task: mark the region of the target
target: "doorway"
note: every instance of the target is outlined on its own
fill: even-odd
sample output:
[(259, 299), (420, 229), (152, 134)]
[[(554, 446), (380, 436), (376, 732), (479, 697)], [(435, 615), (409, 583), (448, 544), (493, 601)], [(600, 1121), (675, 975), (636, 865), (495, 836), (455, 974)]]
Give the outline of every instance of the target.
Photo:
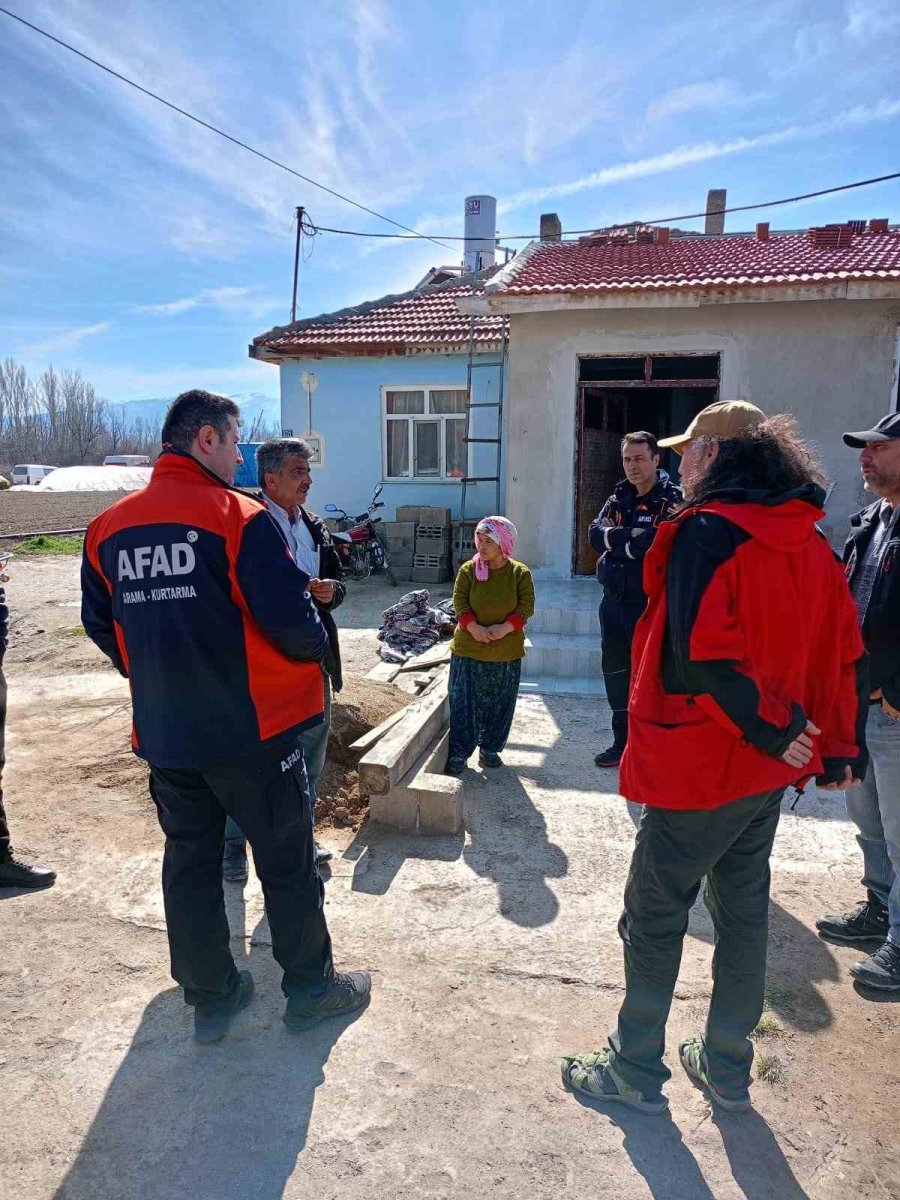
[[(719, 354), (660, 355), (580, 357), (578, 382), (575, 541), (573, 549), (573, 570), (576, 575), (593, 574), (598, 556), (588, 543), (588, 528), (622, 477), (620, 442), (625, 433), (644, 429), (659, 438), (683, 431), (698, 412), (719, 397)], [(662, 452), (661, 467), (677, 479), (678, 456), (671, 450)]]

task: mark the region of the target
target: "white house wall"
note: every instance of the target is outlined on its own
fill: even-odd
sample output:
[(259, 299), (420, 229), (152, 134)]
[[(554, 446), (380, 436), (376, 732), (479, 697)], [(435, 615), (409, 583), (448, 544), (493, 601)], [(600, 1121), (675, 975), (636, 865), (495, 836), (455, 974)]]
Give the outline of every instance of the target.
[(828, 522), (838, 535), (860, 497), (857, 457), (840, 442), (843, 430), (864, 427), (889, 411), (892, 403), (892, 376), (900, 305), (895, 301), (807, 302), (676, 309), (573, 309), (557, 312), (512, 314), (510, 326), (509, 416), (507, 510), (519, 527), (521, 557), (545, 577), (564, 578), (571, 576), (575, 494), (577, 357), (590, 354), (719, 353), (721, 357), (721, 398), (746, 398), (769, 412), (794, 412), (804, 435), (813, 442), (835, 486), (828, 505)]
[[(455, 481), (383, 481), (382, 387), (466, 387), (466, 354), (400, 356), (291, 360), (280, 366), (282, 427), (301, 437), (307, 428), (306, 394), (302, 384), (303, 372), (315, 374), (318, 386), (313, 394), (313, 429), (325, 438), (324, 466), (314, 468), (310, 507), (320, 512), (329, 501), (353, 514), (365, 510), (377, 482), (384, 482), (385, 519), (392, 521), (397, 505), (449, 507), (454, 517), (460, 516), (461, 485)], [(495, 484), (470, 484), (465, 514), (473, 519), (494, 510)], [(496, 401), (499, 372), (488, 367), (474, 371), (473, 393), (476, 401)], [(495, 475), (495, 446), (474, 446), (472, 464), (476, 475)], [(475, 410), (472, 436), (496, 436), (496, 409)], [(496, 361), (497, 354), (481, 357)]]

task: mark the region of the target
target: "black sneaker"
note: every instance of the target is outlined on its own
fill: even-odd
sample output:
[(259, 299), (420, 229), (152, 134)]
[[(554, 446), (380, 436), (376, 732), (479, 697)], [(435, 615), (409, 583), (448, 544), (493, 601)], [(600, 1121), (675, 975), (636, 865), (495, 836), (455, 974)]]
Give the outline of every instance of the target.
[(595, 765), (601, 768), (615, 768), (619, 766), (622, 758), (623, 750), (614, 745), (597, 754), (594, 759)]
[(369, 1002), (371, 991), (371, 978), (368, 972), (334, 973), (324, 995), (313, 1001), (304, 1001), (289, 997), (283, 1019), (290, 1031), (301, 1032), (310, 1029), (325, 1018), (345, 1016), (363, 1007)]
[(194, 1017), (194, 1041), (203, 1044), (210, 1044), (218, 1042), (224, 1038), (233, 1017), (238, 1012), (245, 1008), (250, 1002), (254, 993), (254, 982), (248, 970), (241, 970), (239, 974), (239, 986), (232, 998), (230, 1006), (222, 1010), (218, 1009), (211, 1011), (196, 1006)]
[(887, 940), (868, 958), (850, 967), (850, 974), (857, 982), (866, 987), (878, 990), (891, 991), (900, 991), (900, 943)]
[(456, 759), (448, 758), (445, 766), (444, 773), (449, 776), (457, 777), (461, 776), (466, 766), (466, 761), (461, 759)]
[(888, 909), (869, 891), (866, 901), (861, 902), (852, 912), (841, 915), (823, 917), (816, 920), (816, 927), (823, 938), (839, 942), (876, 942), (880, 944), (886, 941), (889, 930)]
[(481, 750), (479, 754), (479, 765), (483, 768), (487, 768), (492, 769), (502, 767), (503, 763), (501, 756), (495, 752), (485, 750)]
[(50, 869), (27, 864), (13, 857), (0, 862), (0, 888), (43, 889), (53, 886), (56, 880), (56, 872)]
[(248, 860), (245, 846), (238, 843), (226, 842), (223, 857), (223, 877), (225, 881), (236, 883), (246, 883), (248, 879)]
[(317, 864), (323, 864), (331, 861), (333, 857), (333, 852), (315, 840), (314, 844), (315, 850), (315, 859)]

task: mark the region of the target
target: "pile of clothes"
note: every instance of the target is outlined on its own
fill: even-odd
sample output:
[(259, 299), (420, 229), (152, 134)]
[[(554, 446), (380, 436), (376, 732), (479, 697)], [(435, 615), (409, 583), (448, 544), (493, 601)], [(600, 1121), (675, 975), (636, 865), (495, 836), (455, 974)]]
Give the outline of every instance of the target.
[(431, 606), (429, 592), (423, 589), (406, 593), (396, 604), (383, 611), (382, 624), (377, 635), (382, 644), (380, 648), (380, 656), (383, 661), (395, 663), (404, 663), (409, 659), (428, 650), (440, 640), (452, 636), (456, 623), (451, 600), (444, 601), (436, 606)]

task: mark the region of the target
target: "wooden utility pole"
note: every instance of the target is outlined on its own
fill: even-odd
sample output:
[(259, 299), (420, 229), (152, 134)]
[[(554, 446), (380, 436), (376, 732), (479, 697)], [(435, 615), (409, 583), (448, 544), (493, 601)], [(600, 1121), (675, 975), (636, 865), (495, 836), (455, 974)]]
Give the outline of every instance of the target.
[(302, 206), (298, 206), (296, 210), (297, 231), (296, 235), (292, 301), (291, 312), (291, 324), (296, 321), (298, 283), (299, 266), (301, 253), (302, 223), (305, 210)]

